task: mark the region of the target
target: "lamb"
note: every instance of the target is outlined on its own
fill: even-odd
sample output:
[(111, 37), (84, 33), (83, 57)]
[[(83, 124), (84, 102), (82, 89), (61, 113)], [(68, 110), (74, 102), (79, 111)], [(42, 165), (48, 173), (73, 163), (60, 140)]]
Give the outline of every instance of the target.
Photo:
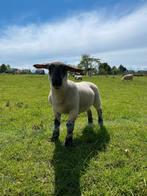
[(82, 75), (76, 75), (74, 76), (75, 80), (82, 80)]
[(70, 115), (66, 124), (67, 129), (67, 133), (65, 141), (65, 146), (71, 146), (73, 142), (73, 133), (75, 122), (77, 118), (79, 113), (83, 112), (87, 112), (88, 119), (88, 123), (91, 124), (93, 123), (92, 113), (90, 108), (92, 105), (96, 109), (98, 117), (98, 122), (100, 127), (103, 127), (103, 122), (102, 109), (100, 97), (99, 92), (96, 85), (90, 82), (82, 82), (76, 83), (70, 80), (67, 80), (67, 73), (68, 71), (72, 72), (81, 73), (82, 70), (74, 67), (72, 67), (61, 62), (50, 62), (52, 63), (42, 64), (35, 64), (34, 67), (39, 68), (44, 68), (49, 70), (49, 74), (48, 75), (50, 82), (50, 86), (51, 88), (48, 99), (49, 101), (52, 105), (54, 116), (54, 128), (52, 136), (51, 141), (55, 142), (54, 141), (58, 140), (60, 132), (60, 126), (61, 114), (66, 113)]
[(126, 74), (128, 75), (124, 75), (122, 78), (122, 80), (133, 80), (133, 74)]

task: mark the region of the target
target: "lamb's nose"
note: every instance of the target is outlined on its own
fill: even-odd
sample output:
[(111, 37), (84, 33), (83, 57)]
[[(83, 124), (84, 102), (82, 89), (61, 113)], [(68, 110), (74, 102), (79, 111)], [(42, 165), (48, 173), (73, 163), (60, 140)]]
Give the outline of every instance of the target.
[(52, 80), (52, 85), (55, 87), (60, 87), (62, 84), (62, 80), (60, 78), (56, 78)]

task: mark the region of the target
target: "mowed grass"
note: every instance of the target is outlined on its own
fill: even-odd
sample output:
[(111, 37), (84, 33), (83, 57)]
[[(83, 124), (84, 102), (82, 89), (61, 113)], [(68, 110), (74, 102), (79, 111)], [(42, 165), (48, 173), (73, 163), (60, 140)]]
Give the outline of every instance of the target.
[(95, 83), (99, 88), (102, 100), (104, 120), (105, 127), (100, 130), (97, 124), (97, 118), (96, 113), (93, 108), (94, 127), (88, 127), (86, 113), (80, 114), (75, 126), (74, 135), (74, 146), (66, 149), (63, 144), (66, 134), (66, 125), (67, 115), (62, 116), (61, 133), (60, 140), (55, 143), (51, 143), (49, 139), (51, 137), (54, 119), (51, 107), (48, 103), (47, 96), (48, 98), (49, 86), (47, 76), (25, 75), (0, 75), (0, 195), (37, 195), (82, 196), (117, 195), (136, 195), (143, 196), (147, 195), (147, 77), (135, 77), (133, 81), (121, 81), (119, 77), (111, 78), (113, 77), (85, 77), (84, 80), (91, 81)]

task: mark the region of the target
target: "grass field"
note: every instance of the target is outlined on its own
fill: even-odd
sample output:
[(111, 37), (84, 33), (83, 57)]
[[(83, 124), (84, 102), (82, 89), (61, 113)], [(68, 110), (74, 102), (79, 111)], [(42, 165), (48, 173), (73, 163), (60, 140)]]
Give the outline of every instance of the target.
[(96, 112), (93, 110), (95, 124), (93, 128), (87, 127), (87, 121), (86, 114), (81, 114), (76, 123), (74, 133), (74, 147), (66, 148), (63, 145), (66, 133), (66, 122), (67, 116), (62, 117), (61, 133), (60, 140), (53, 144), (49, 140), (52, 134), (53, 122), (52, 108), (48, 104), (47, 98), (49, 90), (49, 86), (47, 76), (25, 75), (0, 75), (0, 195), (37, 195), (82, 196), (117, 195), (134, 195), (143, 196), (147, 195), (147, 77), (137, 77), (132, 81), (121, 81), (119, 77), (114, 78), (110, 77), (101, 77), (83, 78), (95, 83), (99, 88), (102, 100), (105, 128), (99, 129), (97, 123)]

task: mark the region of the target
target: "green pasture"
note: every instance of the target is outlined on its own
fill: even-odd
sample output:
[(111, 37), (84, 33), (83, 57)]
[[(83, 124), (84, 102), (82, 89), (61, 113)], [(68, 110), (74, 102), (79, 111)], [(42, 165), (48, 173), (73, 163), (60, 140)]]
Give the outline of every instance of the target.
[(86, 113), (80, 114), (76, 122), (74, 133), (74, 146), (69, 148), (64, 147), (64, 141), (66, 134), (66, 125), (67, 115), (62, 115), (61, 133), (59, 141), (55, 143), (50, 142), (49, 138), (51, 137), (54, 119), (51, 107), (48, 103), (49, 84), (47, 76), (31, 75), (9, 75), (1, 74), (0, 77), (0, 195), (40, 195), (73, 196), (109, 196), (130, 195), (143, 196), (147, 195), (147, 77), (135, 77), (133, 81), (121, 81), (120, 77), (103, 76), (85, 77), (84, 80), (93, 82), (98, 86), (101, 96), (103, 108), (104, 122), (105, 127), (100, 130), (97, 123), (97, 118), (95, 110), (93, 108), (94, 126), (88, 128)]

